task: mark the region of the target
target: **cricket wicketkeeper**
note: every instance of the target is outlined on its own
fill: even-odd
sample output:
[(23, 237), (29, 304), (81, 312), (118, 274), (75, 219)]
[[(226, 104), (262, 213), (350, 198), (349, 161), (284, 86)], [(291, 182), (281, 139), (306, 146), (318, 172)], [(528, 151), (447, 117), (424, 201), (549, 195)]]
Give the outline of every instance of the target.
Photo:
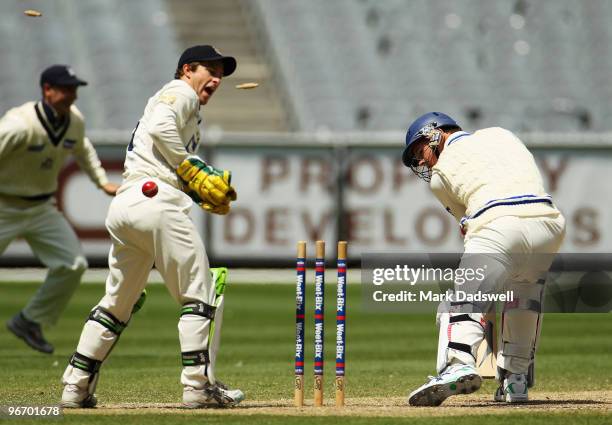
[(195, 155), (200, 141), (200, 105), (206, 105), (220, 85), (222, 78), (233, 74), (237, 64), (233, 57), (223, 55), (210, 45), (189, 47), (180, 57), (174, 78), (149, 99), (127, 149), (123, 183), (109, 209), (106, 223), (112, 242), (109, 258), (109, 273), (106, 283), (106, 294), (91, 312), (85, 324), (77, 347), (63, 376), (64, 389), (61, 404), (65, 407), (93, 407), (97, 403), (94, 393), (101, 366), (127, 325), (142, 296), (150, 270), (155, 266), (162, 276), (171, 295), (182, 306), (178, 326), (183, 368), (181, 379), (183, 386), (183, 402), (188, 407), (233, 406), (244, 399), (242, 391), (229, 389), (215, 377), (214, 369), (223, 312), (223, 295), (218, 280), (211, 278), (205, 246), (189, 214), (194, 201), (206, 211), (217, 214), (226, 214), (236, 196), (229, 171), (214, 168)]
[[(538, 334), (542, 319), (542, 296), (546, 272), (563, 241), (565, 233), (565, 219), (544, 190), (541, 176), (532, 155), (520, 140), (510, 131), (496, 127), (467, 133), (449, 116), (439, 112), (431, 112), (420, 117), (411, 124), (407, 132), (403, 163), (429, 184), (433, 193), (447, 210), (459, 221), (464, 238), (465, 251), (459, 267), (466, 268), (481, 260), (487, 263), (484, 281), (476, 282), (478, 289), (490, 292), (504, 288), (514, 291), (514, 301), (505, 305), (502, 315), (501, 338), (497, 362), (500, 385), (494, 396), (495, 401), (514, 403), (528, 400), (528, 387), (533, 384), (533, 364)], [(475, 366), (477, 348), (484, 338), (484, 315), (492, 306), (463, 302), (451, 303), (441, 306), (438, 318), (440, 329), (437, 369), (439, 375), (409, 394), (409, 404), (416, 406), (438, 406), (449, 396), (474, 392), (480, 388), (482, 380)]]

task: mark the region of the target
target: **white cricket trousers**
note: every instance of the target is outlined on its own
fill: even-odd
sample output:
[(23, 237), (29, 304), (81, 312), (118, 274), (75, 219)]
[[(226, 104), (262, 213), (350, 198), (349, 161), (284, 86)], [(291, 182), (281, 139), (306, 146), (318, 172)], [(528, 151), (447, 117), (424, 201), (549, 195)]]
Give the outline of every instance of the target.
[[(541, 298), (545, 276), (564, 239), (565, 233), (565, 219), (560, 213), (549, 216), (523, 218), (511, 216), (497, 218), (470, 235), (465, 241), (465, 250), (460, 267), (473, 267), (473, 254), (486, 254), (487, 263), (485, 281), (489, 280), (497, 291), (508, 290), (513, 291), (515, 300), (511, 303), (506, 303), (502, 317), (501, 341), (497, 361), (498, 366), (513, 373), (527, 373), (536, 338), (537, 329), (541, 314), (527, 307), (531, 305), (541, 305)], [(474, 365), (477, 349), (484, 337), (483, 313), (476, 313), (454, 312), (451, 306), (451, 313), (441, 320), (437, 368), (439, 373), (448, 365), (455, 362)], [(449, 341), (460, 347), (467, 347), (467, 350), (449, 348)], [(454, 289), (460, 289), (456, 284)]]
[(191, 302), (204, 302), (210, 304), (214, 301), (215, 293), (210, 281), (208, 260), (203, 242), (189, 215), (193, 202), (185, 193), (165, 183), (155, 180), (158, 186), (158, 194), (151, 198), (144, 196), (141, 190), (142, 184), (150, 179), (145, 179), (122, 190), (112, 202), (106, 220), (106, 226), (111, 236), (112, 244), (109, 256), (109, 275), (106, 282), (106, 294), (98, 304), (112, 313), (120, 320), (125, 322), (129, 319), (132, 308), (146, 285), (150, 271), (155, 266), (161, 275), (172, 297), (181, 305)]
[(65, 218), (57, 209), (52, 200), (30, 207), (19, 208), (11, 205), (7, 198), (0, 197), (0, 255), (4, 252), (10, 243), (17, 238), (25, 239), (35, 256), (49, 269), (45, 280), (38, 290), (22, 311), (26, 318), (42, 325), (52, 325), (56, 323), (80, 283), (81, 277), (88, 265), (75, 232)]
[[(106, 293), (98, 305), (112, 314), (120, 321), (126, 323), (130, 318), (132, 309), (146, 285), (149, 274), (154, 264), (161, 275), (172, 297), (181, 305), (199, 301), (213, 306), (215, 299), (215, 288), (211, 283), (208, 260), (203, 242), (189, 215), (193, 202), (185, 193), (156, 179), (147, 178), (122, 187), (112, 202), (107, 215), (106, 224), (112, 240), (109, 256), (109, 274), (106, 281)], [(104, 360), (118, 337), (98, 322), (90, 320), (85, 325), (77, 349), (78, 353), (99, 361)], [(181, 352), (189, 352), (207, 349), (209, 344), (210, 319), (194, 315), (182, 315), (178, 323)], [(207, 379), (204, 366), (186, 366), (181, 376), (181, 383), (197, 388), (202, 388)], [(63, 383), (87, 387), (88, 374), (69, 365), (64, 375)], [(155, 181), (158, 186), (158, 194), (150, 198), (142, 195), (142, 184), (148, 180)]]

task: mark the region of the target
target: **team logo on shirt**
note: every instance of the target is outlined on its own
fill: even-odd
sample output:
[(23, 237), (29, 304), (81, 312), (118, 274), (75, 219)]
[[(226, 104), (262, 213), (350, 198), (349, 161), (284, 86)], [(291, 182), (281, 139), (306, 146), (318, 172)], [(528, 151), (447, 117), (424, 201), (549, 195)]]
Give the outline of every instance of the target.
[(72, 149), (76, 143), (76, 141), (71, 139), (65, 139), (63, 143), (64, 148), (68, 149)]
[(159, 101), (166, 104), (171, 105), (176, 101), (176, 96), (172, 94), (166, 93), (165, 93), (160, 96)]
[(54, 162), (52, 158), (48, 157), (41, 163), (41, 169), (51, 169), (53, 166), (53, 162)]

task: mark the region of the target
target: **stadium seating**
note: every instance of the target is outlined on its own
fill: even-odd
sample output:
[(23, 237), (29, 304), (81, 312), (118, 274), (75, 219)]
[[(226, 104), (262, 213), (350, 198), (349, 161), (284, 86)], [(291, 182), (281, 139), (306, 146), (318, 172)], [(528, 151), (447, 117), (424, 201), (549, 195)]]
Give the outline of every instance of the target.
[(160, 0), (149, 0), (144, 10), (138, 2), (81, 0), (69, 2), (48, 2), (40, 3), (43, 18), (30, 18), (23, 16), (24, 4), (19, 1), (5, 1), (0, 3), (0, 12), (3, 18), (0, 33), (3, 40), (2, 47), (3, 65), (0, 69), (0, 79), (3, 94), (0, 98), (0, 110), (4, 111), (10, 107), (40, 97), (38, 79), (41, 71), (47, 66), (54, 63), (67, 63), (72, 65), (76, 72), (91, 84), (80, 90), (78, 105), (85, 115), (89, 128), (105, 128), (132, 129), (139, 118), (147, 99), (161, 82), (172, 78), (177, 55), (172, 30), (163, 23), (164, 5)]
[[(39, 96), (38, 75), (50, 63), (69, 63), (92, 85), (82, 90), (78, 105), (85, 113), (89, 129), (132, 129), (148, 97), (173, 74), (177, 56), (185, 45), (208, 41), (241, 58), (240, 74), (222, 87), (223, 92), (205, 111), (212, 123), (226, 130), (259, 131), (380, 131), (403, 129), (414, 116), (430, 110), (442, 110), (451, 114), (467, 128), (500, 125), (519, 131), (612, 131), (612, 86), (608, 80), (612, 61), (612, 2), (605, 0), (543, 2), (532, 0), (183, 0), (70, 0), (40, 3), (44, 18), (23, 17), (23, 3), (18, 0), (0, 1), (1, 24), (0, 111)], [(234, 83), (259, 80), (261, 88), (247, 93), (231, 89)]]
[(383, 130), (404, 128), (411, 118), (423, 111), (440, 109), (452, 114), (467, 127), (502, 125), (518, 131), (605, 131), (611, 128), (608, 79), (612, 34), (608, 23), (612, 13), (612, 4), (606, 0), (541, 2), (525, 0), (508, 1), (446, 0), (385, 0), (313, 0), (306, 2), (298, 0), (255, 0), (263, 26), (266, 30), (302, 130), (316, 130), (321, 127), (333, 130)]
[[(0, 115), (10, 108), (29, 100), (40, 98), (38, 82), (40, 72), (47, 66), (54, 63), (69, 63), (77, 73), (91, 84), (79, 92), (78, 107), (84, 112), (89, 130), (132, 130), (141, 115), (148, 98), (173, 76), (180, 53), (187, 45), (209, 43), (226, 46), (228, 52), (237, 56), (240, 61), (237, 77), (220, 87), (225, 93), (217, 96), (204, 112), (206, 124), (227, 130), (277, 131), (286, 129), (286, 121), (269, 76), (270, 72), (254, 52), (240, 1), (192, 0), (73, 0), (23, 3), (19, 0), (0, 1), (0, 38), (0, 51), (3, 63), (0, 71)], [(262, 87), (255, 91), (246, 92), (234, 90), (232, 85), (242, 82), (241, 78), (260, 82)], [(43, 14), (40, 18), (24, 17), (23, 10), (29, 7), (38, 7)]]

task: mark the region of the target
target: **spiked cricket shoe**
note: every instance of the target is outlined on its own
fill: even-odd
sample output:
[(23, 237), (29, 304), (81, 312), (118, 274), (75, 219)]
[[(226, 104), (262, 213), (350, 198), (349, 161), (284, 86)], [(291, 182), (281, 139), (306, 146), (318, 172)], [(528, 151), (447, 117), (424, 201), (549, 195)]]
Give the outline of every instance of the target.
[(496, 391), (494, 398), (495, 401), (513, 403), (528, 402), (528, 383), (527, 376), (523, 374), (518, 374), (508, 373)]
[(482, 379), (475, 368), (469, 365), (455, 364), (449, 366), (437, 377), (430, 376), (428, 382), (411, 393), (408, 400), (409, 404), (413, 406), (438, 406), (447, 398), (454, 395), (463, 394), (468, 394), (477, 391), (480, 387), (482, 383)]
[(215, 384), (206, 383), (204, 389), (198, 389), (188, 386), (184, 387), (183, 398), (183, 405), (188, 408), (225, 407), (233, 407), (240, 403), (245, 397), (243, 391), (236, 389), (232, 390), (219, 381)]
[(20, 311), (5, 324), (9, 331), (19, 338), (23, 339), (25, 343), (34, 349), (43, 353), (48, 354), (53, 353), (54, 349), (53, 345), (46, 341), (42, 333), (41, 326), (37, 323), (26, 319)]
[(82, 389), (75, 385), (69, 384), (64, 387), (61, 401), (59, 406), (66, 408), (91, 408), (95, 407), (97, 403), (97, 399), (95, 395), (89, 394), (86, 389)]

